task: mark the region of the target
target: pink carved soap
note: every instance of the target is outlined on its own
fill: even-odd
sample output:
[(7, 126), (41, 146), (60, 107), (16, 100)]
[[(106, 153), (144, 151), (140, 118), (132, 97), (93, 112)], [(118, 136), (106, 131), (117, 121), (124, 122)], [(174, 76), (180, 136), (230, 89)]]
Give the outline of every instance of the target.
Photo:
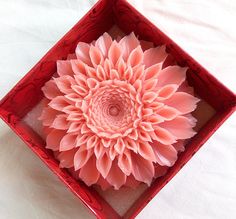
[(68, 55), (68, 60), (57, 60), (57, 75), (48, 81), (42, 89), (46, 99), (44, 108), (40, 117), (46, 133), (46, 147), (54, 151), (56, 157), (59, 161), (62, 168), (68, 168), (74, 177), (83, 181), (88, 185), (98, 184), (104, 189), (111, 187), (118, 189), (124, 185), (133, 187), (142, 182), (150, 185), (154, 178), (164, 175), (168, 167), (172, 166), (177, 159), (179, 151), (184, 151), (184, 141), (195, 135), (193, 128), (196, 124), (196, 120), (191, 114), (195, 109), (199, 100), (193, 94), (193, 89), (186, 83), (186, 69), (176, 65), (168, 66), (162, 66), (167, 56), (164, 46), (154, 48), (152, 43), (141, 41), (132, 33), (120, 39), (113, 40), (109, 34), (105, 33), (91, 44), (79, 42), (74, 55)]

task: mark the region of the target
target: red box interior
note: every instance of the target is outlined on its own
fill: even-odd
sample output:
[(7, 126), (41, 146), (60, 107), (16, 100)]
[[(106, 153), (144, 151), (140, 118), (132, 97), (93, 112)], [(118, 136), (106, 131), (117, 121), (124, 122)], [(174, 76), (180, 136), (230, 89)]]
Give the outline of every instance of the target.
[(56, 70), (56, 60), (61, 59), (66, 59), (68, 53), (73, 53), (78, 41), (90, 42), (97, 38), (106, 31), (108, 31), (113, 25), (117, 25), (123, 32), (128, 34), (132, 31), (142, 39), (153, 42), (157, 45), (165, 44), (168, 52), (172, 55), (179, 65), (189, 67), (187, 74), (187, 79), (190, 85), (194, 87), (195, 93), (213, 107), (216, 112), (212, 118), (199, 130), (197, 135), (192, 138), (187, 147), (184, 153), (180, 154), (178, 159), (174, 166), (170, 168), (166, 175), (153, 182), (151, 185), (122, 217), (123, 218), (134, 218), (145, 206), (170, 180), (196, 152), (213, 133), (236, 109), (236, 96), (218, 81), (205, 69), (185, 52), (168, 37), (138, 12), (124, 0), (101, 0), (36, 64), (24, 78), (20, 80), (17, 84), (0, 102), (0, 116), (25, 142), (45, 163), (83, 202), (99, 218), (121, 218), (115, 210), (92, 188), (86, 186), (84, 183), (74, 180), (67, 171), (59, 168), (58, 162), (54, 157), (51, 151), (45, 149), (45, 143), (43, 139), (21, 120), (43, 97), (41, 89), (45, 82), (49, 80)]

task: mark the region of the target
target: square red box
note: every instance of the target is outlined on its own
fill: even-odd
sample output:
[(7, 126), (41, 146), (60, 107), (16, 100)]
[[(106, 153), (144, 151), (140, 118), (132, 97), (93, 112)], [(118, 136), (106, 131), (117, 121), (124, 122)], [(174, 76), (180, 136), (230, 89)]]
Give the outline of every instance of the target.
[(101, 0), (54, 46), (31, 70), (0, 102), (0, 116), (25, 142), (45, 163), (65, 184), (68, 188), (69, 187), (98, 218), (121, 218), (115, 210), (92, 188), (87, 187), (84, 183), (79, 182), (72, 178), (66, 170), (60, 168), (51, 151), (45, 149), (45, 141), (27, 125), (22, 120), (25, 115), (43, 98), (41, 88), (52, 76), (56, 70), (56, 60), (61, 59), (66, 59), (68, 53), (73, 53), (78, 41), (90, 42), (97, 38), (104, 32), (109, 30), (113, 25), (117, 25), (124, 33), (129, 33), (133, 31), (142, 39), (154, 42), (156, 46), (165, 44), (169, 53), (173, 56), (179, 65), (189, 67), (187, 74), (187, 79), (190, 85), (193, 86), (195, 91), (198, 96), (212, 106), (216, 112), (212, 118), (199, 130), (197, 135), (190, 141), (184, 153), (180, 154), (178, 159), (174, 166), (170, 168), (166, 175), (153, 182), (152, 184), (131, 207), (122, 218), (134, 218), (145, 206), (170, 180), (196, 152), (204, 143), (216, 130), (236, 109), (236, 96), (218, 81), (198, 63), (185, 52), (168, 37), (157, 28), (138, 12), (124, 0)]

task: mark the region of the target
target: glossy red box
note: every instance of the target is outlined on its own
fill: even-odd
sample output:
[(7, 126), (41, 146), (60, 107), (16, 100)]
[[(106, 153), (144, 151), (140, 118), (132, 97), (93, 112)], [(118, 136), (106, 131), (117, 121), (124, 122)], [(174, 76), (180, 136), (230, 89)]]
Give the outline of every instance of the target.
[(236, 110), (236, 96), (218, 81), (205, 69), (178, 46), (167, 36), (151, 23), (124, 0), (101, 0), (50, 50), (0, 102), (0, 116), (25, 142), (41, 159), (64, 183), (75, 195), (79, 197), (88, 208), (99, 218), (121, 218), (116, 211), (92, 188), (88, 187), (84, 184), (73, 179), (67, 171), (59, 168), (58, 162), (50, 151), (46, 149), (44, 140), (26, 124), (21, 120), (43, 97), (41, 89), (45, 82), (49, 80), (56, 70), (56, 60), (61, 59), (66, 59), (68, 53), (72, 53), (79, 41), (90, 42), (99, 37), (103, 32), (107, 31), (115, 24), (124, 32), (128, 34), (133, 31), (142, 39), (153, 42), (157, 45), (165, 44), (168, 52), (172, 55), (179, 65), (189, 67), (187, 74), (187, 79), (190, 85), (194, 87), (196, 94), (214, 108), (215, 113), (190, 141), (187, 146), (185, 151), (179, 157), (174, 166), (170, 168), (166, 175), (153, 182), (152, 184), (131, 207), (122, 218), (134, 218), (145, 206), (170, 180), (188, 161), (225, 120)]

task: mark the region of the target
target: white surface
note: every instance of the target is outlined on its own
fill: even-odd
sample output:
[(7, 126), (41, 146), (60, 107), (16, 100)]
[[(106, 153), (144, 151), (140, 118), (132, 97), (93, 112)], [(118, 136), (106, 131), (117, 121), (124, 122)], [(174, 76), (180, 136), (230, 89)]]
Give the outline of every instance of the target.
[[(212, 137), (192, 159), (160, 193), (156, 196), (140, 214), (138, 218), (182, 219), (195, 218), (222, 218), (231, 219), (235, 218), (236, 212), (236, 114), (234, 114)], [(235, 74), (236, 64), (236, 30), (233, 25), (236, 19), (236, 1), (214, 0), (187, 1), (181, 0), (164, 1), (160, 0), (133, 0), (132, 3), (181, 46), (208, 69), (220, 80), (236, 93), (236, 78)], [(13, 86), (45, 53), (68, 30), (82, 17), (95, 1), (33, 0), (0, 0), (0, 99), (4, 96)], [(69, 191), (65, 187), (5, 124), (0, 121), (0, 219), (9, 219), (42, 218), (46, 219), (89, 218), (93, 217), (75, 196)]]

